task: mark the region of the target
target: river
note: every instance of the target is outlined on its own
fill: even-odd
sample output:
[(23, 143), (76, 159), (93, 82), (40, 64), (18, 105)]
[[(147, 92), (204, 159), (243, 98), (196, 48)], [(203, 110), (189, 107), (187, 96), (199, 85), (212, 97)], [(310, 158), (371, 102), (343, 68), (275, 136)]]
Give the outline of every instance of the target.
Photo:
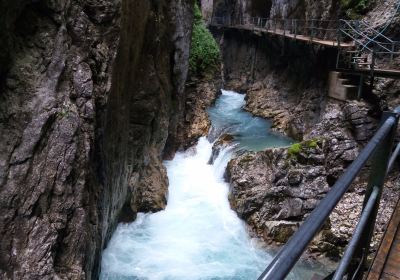
[[(101, 280), (129, 279), (136, 280), (255, 280), (272, 258), (272, 254), (264, 249), (258, 240), (250, 237), (245, 224), (230, 207), (228, 200), (229, 185), (224, 181), (223, 175), (228, 161), (235, 152), (242, 149), (258, 151), (268, 147), (287, 146), (292, 141), (285, 137), (271, 132), (269, 122), (242, 110), (244, 103), (244, 95), (229, 91), (224, 91), (213, 107), (208, 110), (213, 127), (208, 138), (214, 140), (219, 134), (228, 133), (234, 136), (234, 145), (223, 149), (212, 165), (208, 164), (212, 151), (212, 143), (205, 137), (200, 138), (196, 146), (184, 152), (177, 153), (173, 160), (164, 162), (169, 180), (169, 194), (167, 208), (161, 212), (147, 214), (139, 213), (137, 219), (132, 223), (119, 225), (102, 256)], [(310, 279), (313, 274), (313, 269), (300, 264), (292, 273), (288, 279)]]

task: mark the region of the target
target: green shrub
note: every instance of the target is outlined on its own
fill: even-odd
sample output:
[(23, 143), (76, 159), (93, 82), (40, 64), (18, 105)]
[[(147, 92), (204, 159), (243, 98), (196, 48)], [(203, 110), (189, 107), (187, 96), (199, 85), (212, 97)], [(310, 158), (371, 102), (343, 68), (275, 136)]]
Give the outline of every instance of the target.
[(289, 156), (295, 156), (301, 152), (302, 148), (302, 147), (301, 143), (295, 143), (293, 144), (288, 148), (288, 152)]
[(305, 144), (306, 144), (308, 148), (317, 148), (318, 144), (316, 139), (311, 139), (313, 140), (306, 141)]
[(318, 139), (313, 139), (305, 141), (304, 141), (300, 143), (295, 143), (288, 147), (288, 155), (292, 157), (296, 157), (304, 148), (306, 152), (308, 148), (309, 149), (314, 149), (318, 147)]
[(217, 69), (220, 61), (220, 54), (219, 47), (212, 35), (207, 28), (205, 24), (202, 19), (201, 12), (196, 2), (194, 9), (194, 19), (193, 28), (191, 50), (190, 48), (189, 66), (191, 73), (196, 74), (205, 74), (212, 71)]

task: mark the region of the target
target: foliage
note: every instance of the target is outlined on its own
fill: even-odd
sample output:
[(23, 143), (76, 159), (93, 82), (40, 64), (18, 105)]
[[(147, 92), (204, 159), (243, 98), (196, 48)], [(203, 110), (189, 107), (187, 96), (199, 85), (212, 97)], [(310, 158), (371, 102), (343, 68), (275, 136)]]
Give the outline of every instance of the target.
[(318, 144), (316, 139), (311, 139), (313, 140), (306, 141), (305, 144), (308, 148), (317, 148)]
[(190, 71), (195, 74), (205, 74), (206, 72), (210, 72), (216, 69), (220, 60), (220, 54), (219, 47), (217, 43), (203, 21), (200, 9), (196, 2), (194, 10), (194, 20), (192, 36), (192, 45), (191, 45), (189, 61)]
[(288, 152), (289, 156), (295, 156), (301, 152), (302, 148), (302, 144), (300, 143), (296, 143), (292, 144), (288, 149)]
[(295, 143), (288, 147), (288, 155), (291, 157), (296, 157), (301, 151), (309, 149), (314, 149), (318, 147), (318, 141), (321, 141), (318, 139), (313, 139), (305, 141), (304, 141), (300, 143)]
[(341, 5), (345, 12), (348, 17), (352, 19), (356, 19), (360, 17), (362, 15), (366, 13), (371, 4), (371, 0), (340, 0)]

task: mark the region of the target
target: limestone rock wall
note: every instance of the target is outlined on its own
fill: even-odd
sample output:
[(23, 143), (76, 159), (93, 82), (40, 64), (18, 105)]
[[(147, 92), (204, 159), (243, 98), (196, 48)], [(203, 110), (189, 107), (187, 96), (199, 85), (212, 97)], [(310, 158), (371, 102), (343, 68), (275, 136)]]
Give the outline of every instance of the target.
[(286, 18), (309, 19), (320, 19), (324, 20), (329, 19), (334, 19), (339, 14), (340, 10), (340, 1), (336, 0), (325, 0), (321, 1), (313, 0), (307, 0), (303, 1), (299, 0), (273, 0), (272, 3), (271, 11), (270, 13), (272, 18)]
[(161, 159), (166, 146), (172, 153), (179, 124), (183, 121), (184, 91), (191, 31), (193, 2), (188, 0), (158, 1), (99, 0), (41, 1), (2, 1), (0, 7), (3, 14), (0, 21), (0, 181), (0, 279), (96, 279), (98, 275), (100, 255), (119, 220), (131, 220), (135, 218), (135, 211), (154, 211), (165, 207), (167, 180)]
[(322, 0), (324, 1), (310, 0), (303, 1), (297, 0), (236, 0), (232, 1), (220, 0), (213, 0), (213, 15), (218, 16), (230, 16), (236, 18), (262, 17), (265, 18), (285, 18), (308, 19), (321, 19), (323, 20), (336, 19), (341, 12), (340, 7), (340, 1), (336, 0)]
[(201, 0), (200, 2), (200, 6), (202, 13), (202, 15), (205, 21), (208, 22), (211, 20), (213, 13), (213, 0)]

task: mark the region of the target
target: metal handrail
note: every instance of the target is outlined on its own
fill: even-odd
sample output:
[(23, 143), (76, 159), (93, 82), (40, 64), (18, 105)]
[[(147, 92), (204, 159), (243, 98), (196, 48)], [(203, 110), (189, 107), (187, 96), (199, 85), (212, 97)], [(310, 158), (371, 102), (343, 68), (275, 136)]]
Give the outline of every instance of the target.
[[(391, 52), (392, 51), (381, 44), (377, 41), (372, 38), (371, 38), (365, 34), (360, 32), (356, 29), (350, 24), (345, 20), (339, 20), (343, 23), (344, 23), (350, 27), (352, 31), (359, 35), (365, 39), (369, 40), (369, 43), (373, 42), (374, 43), (378, 45), (380, 47), (388, 51), (389, 52)], [(351, 39), (356, 40), (356, 38), (350, 34), (348, 33), (346, 33)], [(368, 49), (371, 50), (366, 46), (369, 44), (361, 43), (360, 43), (363, 47)], [(358, 39), (357, 42), (359, 42)]]
[[(264, 272), (260, 275), (259, 280), (277, 280), (284, 279), (289, 273), (316, 234), (324, 224), (332, 211), (341, 199), (361, 170), (366, 164), (369, 159), (373, 156), (373, 161), (371, 167), (371, 174), (365, 200), (361, 222), (357, 224), (356, 239), (351, 241), (349, 247), (351, 251), (346, 250), (345, 258), (337, 273), (341, 275), (348, 272), (349, 263), (354, 260), (356, 255), (360, 268), (364, 265), (366, 255), (368, 251), (373, 229), (380, 196), (385, 176), (390, 167), (388, 163), (392, 161), (393, 157), (389, 160), (392, 145), (399, 117), (399, 107), (392, 113), (385, 113), (383, 122), (379, 129), (358, 156), (337, 181), (319, 204), (275, 257)], [(364, 232), (366, 228), (370, 231), (366, 234)], [(397, 157), (396, 150), (393, 156)], [(378, 194), (374, 189), (378, 188)], [(361, 231), (364, 235), (358, 234)], [(369, 205), (373, 202), (373, 206)], [(354, 273), (358, 273), (357, 269)]]
[[(360, 39), (353, 38), (350, 34), (351, 33), (346, 32), (343, 30), (341, 30), (342, 33), (348, 36), (354, 40), (352, 41), (359, 43), (361, 45), (363, 44), (362, 41), (358, 40)], [(366, 46), (365, 47), (365, 48), (372, 52), (373, 50)]]
[[(234, 19), (233, 17), (213, 17), (211, 24), (236, 27), (237, 28), (243, 28), (255, 31), (261, 31), (265, 30), (268, 32), (296, 39), (299, 36), (306, 36), (310, 42), (329, 39), (334, 42), (333, 46), (341, 47), (342, 45), (348, 47), (351, 40), (354, 44), (360, 54), (364, 49), (373, 54), (372, 55), (373, 64), (377, 55), (381, 58), (385, 55), (390, 57), (391, 64), (395, 56), (400, 55), (400, 42), (394, 41), (367, 25), (365, 22), (353, 20), (329, 20), (311, 19), (307, 20), (301, 19), (290, 19), (254, 17), (242, 17)], [(339, 48), (337, 59), (337, 68), (339, 68), (340, 57), (342, 52)], [(356, 63), (351, 62), (345, 67), (353, 68)], [(367, 34), (366, 31), (370, 31), (374, 34), (372, 37)], [(379, 37), (387, 41), (383, 42), (375, 39)], [(372, 66), (371, 76), (374, 76), (374, 67)], [(365, 28), (363, 30), (359, 29), (360, 26)], [(347, 44), (342, 44), (343, 40)]]
[(395, 42), (394, 41), (386, 36), (384, 35), (380, 32), (376, 30), (372, 27), (367, 24), (363, 21), (361, 21), (357, 22), (363, 24), (366, 28), (366, 30), (372, 30), (374, 34), (378, 34), (376, 35), (382, 37), (391, 43)]

